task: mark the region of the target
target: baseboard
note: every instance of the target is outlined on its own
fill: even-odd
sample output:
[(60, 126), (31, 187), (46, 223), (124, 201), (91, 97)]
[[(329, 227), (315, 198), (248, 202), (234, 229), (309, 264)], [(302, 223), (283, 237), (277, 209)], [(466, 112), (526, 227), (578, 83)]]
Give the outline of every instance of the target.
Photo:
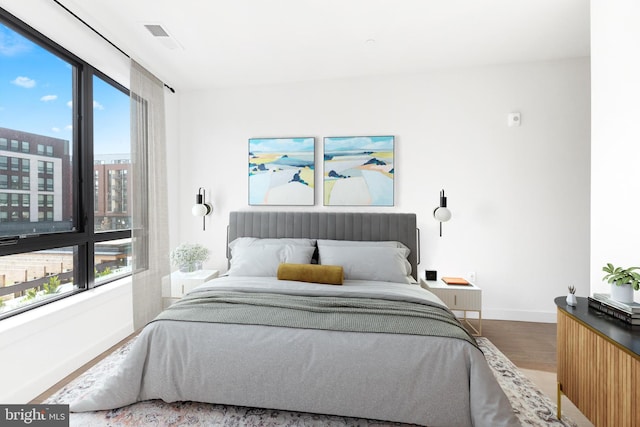
[(482, 314), (483, 319), (500, 320), (521, 321), (543, 323), (557, 323), (557, 315), (556, 311), (548, 312), (521, 310), (490, 309), (489, 309), (483, 309)]

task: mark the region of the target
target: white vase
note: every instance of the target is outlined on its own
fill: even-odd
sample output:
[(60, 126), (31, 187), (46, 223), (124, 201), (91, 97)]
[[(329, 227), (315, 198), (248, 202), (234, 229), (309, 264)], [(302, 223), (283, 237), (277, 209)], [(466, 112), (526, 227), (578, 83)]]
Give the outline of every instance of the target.
[(619, 302), (626, 303), (630, 303), (634, 302), (634, 297), (633, 293), (634, 291), (631, 284), (626, 284), (619, 286), (612, 283), (611, 286), (611, 299)]
[(202, 262), (194, 262), (192, 263), (184, 264), (180, 266), (180, 272), (187, 273), (193, 273), (198, 271), (202, 269)]
[(569, 293), (566, 298), (566, 304), (573, 307), (577, 306), (577, 299), (575, 295), (576, 294)]

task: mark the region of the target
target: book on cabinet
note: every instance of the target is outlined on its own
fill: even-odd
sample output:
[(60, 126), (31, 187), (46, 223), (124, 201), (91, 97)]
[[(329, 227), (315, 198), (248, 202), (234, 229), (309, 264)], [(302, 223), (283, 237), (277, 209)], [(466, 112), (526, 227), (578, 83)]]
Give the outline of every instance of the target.
[(630, 313), (635, 314), (640, 314), (640, 304), (635, 302), (629, 303), (625, 303), (614, 300), (610, 298), (610, 294), (602, 293), (594, 293), (593, 296), (594, 299), (601, 301), (609, 305)]
[(616, 307), (608, 304), (605, 302), (592, 297), (588, 297), (588, 306), (607, 315), (622, 321), (630, 325), (640, 325), (640, 313), (633, 313), (627, 312)]

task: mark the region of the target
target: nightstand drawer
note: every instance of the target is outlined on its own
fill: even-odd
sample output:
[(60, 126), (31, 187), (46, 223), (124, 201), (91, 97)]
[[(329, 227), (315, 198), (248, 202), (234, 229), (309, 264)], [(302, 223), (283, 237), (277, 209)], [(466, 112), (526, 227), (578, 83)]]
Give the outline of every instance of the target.
[(218, 270), (200, 270), (192, 273), (183, 273), (178, 271), (171, 274), (169, 283), (163, 283), (163, 297), (172, 298), (180, 298), (197, 286), (208, 281), (218, 277)]
[(478, 290), (465, 291), (456, 289), (457, 290), (428, 289), (440, 298), (451, 310), (481, 310), (482, 305), (481, 300), (481, 292)]
[[(450, 310), (464, 312), (463, 320), (477, 336), (482, 335), (482, 289), (472, 283), (468, 285), (448, 285), (441, 281), (427, 281), (421, 278), (420, 285), (441, 299)], [(477, 328), (468, 321), (467, 314), (468, 311), (477, 312)]]

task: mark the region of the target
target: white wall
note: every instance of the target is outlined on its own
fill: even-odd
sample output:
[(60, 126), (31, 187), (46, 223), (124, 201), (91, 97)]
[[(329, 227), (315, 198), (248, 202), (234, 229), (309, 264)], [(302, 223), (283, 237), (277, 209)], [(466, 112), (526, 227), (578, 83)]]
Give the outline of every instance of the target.
[[(640, 238), (640, 168), (636, 165), (640, 155), (640, 56), (637, 49), (640, 38), (640, 3), (636, 0), (591, 0), (591, 32), (592, 103), (592, 172), (591, 181), (592, 189), (591, 210), (592, 214), (591, 235), (591, 285), (593, 292), (609, 292), (609, 287), (601, 281), (603, 274), (600, 268), (608, 262), (625, 267), (640, 265), (638, 242)], [(635, 292), (635, 300), (640, 301), (639, 293)]]
[[(183, 207), (174, 226), (179, 228), (180, 241), (201, 242), (213, 251), (208, 267), (226, 270), (225, 237), (229, 210), (260, 209), (247, 206), (248, 163), (248, 137), (316, 136), (316, 183), (321, 183), (322, 136), (336, 136), (389, 134), (396, 135), (395, 207), (359, 209), (380, 212), (416, 212), (421, 233), (421, 274), (427, 268), (451, 275), (477, 274), (477, 283), (484, 289), (484, 318), (555, 322), (554, 297), (566, 294), (567, 284), (576, 285), (579, 295), (589, 294), (589, 251), (590, 79), (588, 58), (561, 61), (439, 71), (424, 74), (324, 81), (281, 85), (193, 91), (180, 94), (179, 174), (179, 190), (170, 197)], [(200, 222), (188, 213), (198, 186), (209, 189), (215, 211), (203, 233)], [(439, 238), (437, 224), (431, 215), (441, 188), (445, 189), (453, 216)], [(522, 127), (507, 128), (507, 112), (522, 112)], [(284, 209), (323, 210), (321, 188), (317, 186), (315, 207)]]

